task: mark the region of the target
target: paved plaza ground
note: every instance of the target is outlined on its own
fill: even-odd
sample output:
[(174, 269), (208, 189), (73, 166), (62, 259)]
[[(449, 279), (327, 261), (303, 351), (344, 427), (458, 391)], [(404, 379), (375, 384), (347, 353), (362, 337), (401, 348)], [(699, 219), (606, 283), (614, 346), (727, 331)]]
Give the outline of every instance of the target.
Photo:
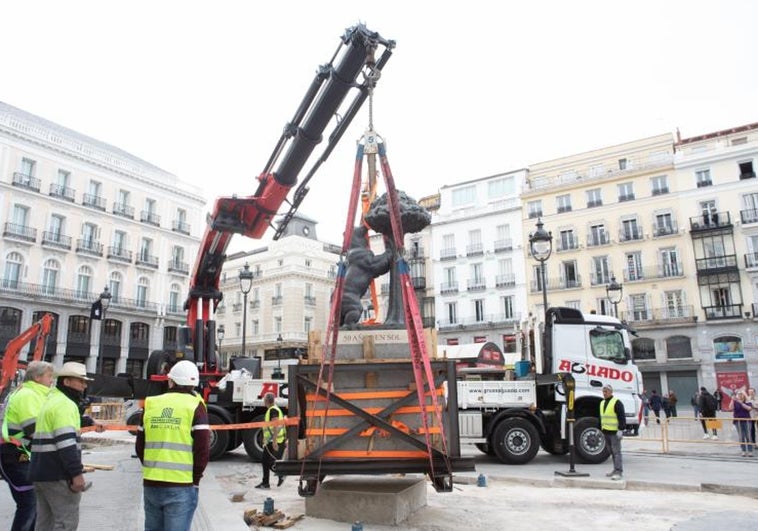
[[(570, 530), (646, 530), (709, 531), (720, 529), (758, 530), (758, 458), (742, 458), (725, 433), (720, 443), (671, 443), (670, 454), (662, 455), (659, 442), (628, 438), (624, 440), (625, 481), (613, 482), (605, 477), (610, 464), (592, 465), (576, 464), (576, 471), (591, 474), (586, 478), (562, 478), (554, 472), (569, 470), (567, 458), (540, 453), (531, 464), (523, 466), (506, 466), (474, 450), (466, 450), (465, 455), (475, 456), (477, 472), (457, 475), (454, 492), (441, 494), (428, 487), (427, 504), (399, 527), (363, 524), (366, 531), (397, 529), (425, 531), (447, 530), (544, 529), (557, 527)], [(115, 465), (114, 471), (94, 471), (89, 476), (94, 485), (83, 497), (80, 529), (84, 531), (134, 531), (142, 529), (141, 473), (138, 460), (132, 457), (132, 438), (125, 433), (85, 436), (97, 440), (87, 445), (84, 457), (86, 463)], [(201, 485), (200, 503), (192, 530), (246, 530), (241, 514), (248, 508), (263, 509), (264, 498), (274, 498), (275, 507), (290, 516), (305, 513), (305, 500), (297, 495), (297, 478), (289, 477), (281, 488), (263, 492), (253, 488), (260, 480), (260, 465), (249, 461), (243, 450), (237, 450), (220, 461), (212, 462)], [(321, 531), (351, 529), (351, 523), (306, 517), (290, 529)], [(13, 506), (6, 484), (0, 484), (0, 528), (9, 529)], [(485, 474), (487, 487), (477, 487), (477, 474)], [(242, 502), (232, 503), (233, 494), (244, 495)]]

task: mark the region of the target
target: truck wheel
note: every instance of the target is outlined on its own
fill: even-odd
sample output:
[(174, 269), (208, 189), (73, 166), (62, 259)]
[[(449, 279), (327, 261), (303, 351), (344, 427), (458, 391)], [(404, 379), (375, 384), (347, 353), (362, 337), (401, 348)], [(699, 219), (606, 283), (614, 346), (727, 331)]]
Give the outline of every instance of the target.
[(494, 455), (494, 452), (492, 448), (489, 444), (485, 443), (475, 443), (475, 447), (483, 453), (487, 455)]
[(541, 447), (548, 453), (552, 455), (560, 456), (568, 454), (569, 450), (568, 445), (564, 442), (562, 442), (561, 446), (557, 448), (553, 445), (544, 443), (541, 444)]
[(605, 438), (599, 426), (599, 419), (591, 417), (585, 417), (577, 420), (574, 429), (574, 443), (577, 458), (583, 463), (592, 464), (598, 464), (606, 461), (610, 454), (610, 452), (605, 443)]
[[(254, 428), (252, 429), (244, 430), (242, 433), (244, 447), (246, 452), (252, 461), (261, 461), (264, 452), (263, 445), (263, 434), (261, 428)], [(264, 422), (264, 415), (259, 415), (250, 422)]]
[[(216, 460), (223, 456), (226, 452), (229, 444), (229, 432), (225, 430), (211, 430), (210, 439), (209, 460)], [(208, 415), (209, 424), (214, 425), (221, 425), (226, 424), (223, 418), (210, 412)]]
[(497, 425), (491, 440), (494, 453), (501, 462), (508, 464), (524, 464), (532, 460), (539, 450), (539, 437), (537, 429), (526, 419), (518, 418), (510, 418), (502, 421)]

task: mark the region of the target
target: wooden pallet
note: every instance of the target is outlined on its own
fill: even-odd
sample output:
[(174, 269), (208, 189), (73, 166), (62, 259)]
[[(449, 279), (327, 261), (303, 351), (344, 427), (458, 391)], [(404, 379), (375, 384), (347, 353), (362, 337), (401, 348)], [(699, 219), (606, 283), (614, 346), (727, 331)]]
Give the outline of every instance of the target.
[(288, 516), (279, 510), (276, 510), (272, 513), (268, 515), (255, 509), (250, 510), (246, 510), (243, 517), (246, 524), (252, 528), (267, 527), (271, 527), (275, 529), (286, 529), (294, 525), (306, 515), (300, 514), (293, 516)]

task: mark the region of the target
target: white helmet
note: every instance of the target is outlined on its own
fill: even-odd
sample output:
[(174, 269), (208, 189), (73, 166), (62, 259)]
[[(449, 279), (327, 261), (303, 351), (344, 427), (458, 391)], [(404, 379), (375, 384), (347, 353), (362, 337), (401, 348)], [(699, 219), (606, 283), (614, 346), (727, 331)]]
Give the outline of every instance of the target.
[(176, 384), (182, 386), (189, 386), (196, 387), (199, 382), (199, 372), (196, 366), (193, 362), (186, 360), (181, 360), (172, 367), (167, 376)]

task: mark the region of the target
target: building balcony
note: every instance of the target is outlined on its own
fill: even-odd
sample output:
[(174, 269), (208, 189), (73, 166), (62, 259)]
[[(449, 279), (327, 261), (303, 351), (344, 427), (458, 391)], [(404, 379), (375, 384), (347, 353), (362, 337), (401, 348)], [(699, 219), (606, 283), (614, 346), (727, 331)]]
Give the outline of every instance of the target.
[(472, 244), (467, 246), (466, 251), (466, 257), (476, 256), (480, 256), (484, 254), (484, 248), (482, 243)]
[(609, 284), (611, 281), (610, 277), (611, 277), (610, 273), (602, 273), (595, 272), (591, 273), (590, 286), (596, 286), (600, 285)]
[(315, 306), (316, 304), (316, 297), (314, 296), (306, 296), (308, 295), (304, 296), (304, 301), (305, 305), (310, 306)]
[[(83, 308), (82, 304), (86, 304), (88, 309), (91, 303), (98, 299), (100, 293), (84, 292), (79, 290), (64, 288), (56, 285), (24, 283), (14, 279), (4, 279), (0, 280), (0, 294), (5, 298), (15, 297), (24, 300), (34, 299), (40, 301), (49, 301), (59, 303), (76, 305)], [(133, 310), (157, 312), (158, 303), (137, 299), (128, 299), (116, 294), (112, 296), (110, 309), (117, 308), (124, 310)]]
[(150, 254), (146, 252), (141, 252), (137, 254), (135, 264), (139, 266), (143, 266), (158, 269), (159, 265), (159, 261), (158, 257)]
[(579, 249), (579, 244), (577, 238), (569, 238), (565, 239), (557, 239), (556, 252), (563, 252), (575, 250)]
[(657, 238), (662, 237), (678, 234), (678, 227), (675, 221), (668, 225), (662, 225), (654, 226), (653, 231), (653, 237)]
[(75, 252), (92, 256), (103, 257), (103, 245), (96, 240), (92, 239), (77, 239), (76, 243)]
[(148, 224), (156, 226), (160, 226), (160, 216), (152, 212), (148, 211), (141, 211), (140, 221)]
[(174, 220), (172, 224), (172, 231), (177, 232), (187, 235), (191, 234), (190, 233), (190, 226), (187, 222), (178, 220)]
[(724, 255), (716, 257), (702, 258), (696, 259), (696, 270), (698, 274), (702, 273), (707, 274), (719, 273), (727, 271), (737, 271), (737, 255), (733, 254), (731, 255)]
[(131, 263), (133, 254), (132, 251), (125, 249), (120, 246), (110, 246), (107, 248), (106, 257), (107, 259), (127, 263)]
[(189, 274), (189, 264), (175, 259), (171, 259), (168, 264), (168, 272), (180, 273), (185, 275)]
[(49, 188), (49, 196), (54, 197), (65, 200), (71, 202), (75, 202), (75, 190), (72, 188), (57, 184), (51, 184)]
[(758, 268), (758, 252), (753, 252), (751, 253), (747, 253), (744, 255), (745, 263), (745, 267), (748, 269), (753, 269)]
[(249, 305), (250, 309), (259, 309), (260, 307), (260, 299), (250, 300)]
[(82, 203), (85, 207), (86, 206), (97, 209), (97, 210), (106, 211), (106, 202), (105, 198), (91, 194), (86, 193), (83, 194)]
[(730, 305), (704, 306), (703, 309), (707, 320), (720, 320), (742, 318), (742, 304), (732, 304)]
[(690, 218), (690, 228), (691, 232), (701, 232), (719, 229), (731, 229), (732, 225), (729, 212), (713, 212)]
[(674, 263), (658, 266), (650, 266), (632, 269), (626, 268), (623, 269), (623, 277), (624, 281), (631, 282), (658, 279), (684, 277), (683, 267), (681, 263)]
[(644, 239), (644, 235), (642, 229), (637, 229), (633, 230), (623, 230), (619, 231), (619, 242), (623, 243), (633, 241), (640, 241)]
[(758, 223), (758, 209), (748, 209), (740, 211), (741, 222), (743, 225), (746, 224)]
[(513, 249), (512, 239), (503, 239), (494, 241), (494, 252), (496, 253), (510, 251)]
[(480, 291), (484, 291), (486, 288), (486, 284), (485, 280), (481, 279), (468, 279), (467, 282), (467, 291), (471, 292)]
[(30, 242), (36, 242), (37, 229), (24, 225), (6, 222), (4, 226), (3, 237), (16, 240)]
[(238, 312), (242, 311), (243, 307), (243, 303), (241, 302), (236, 302), (232, 304), (232, 311), (234, 312)]
[(440, 286), (440, 294), (448, 294), (457, 293), (459, 289), (458, 282), (450, 282), (448, 283), (442, 283)]
[(281, 296), (276, 296), (272, 297), (272, 305), (277, 306), (282, 305), (283, 303), (283, 297)]
[(38, 192), (40, 191), (40, 180), (36, 178), (16, 171), (13, 175), (12, 184), (14, 186), (26, 189), (31, 191)]
[(594, 201), (588, 201), (586, 205), (587, 208), (592, 208), (599, 207), (603, 205), (603, 201), (601, 200), (596, 200)]
[(685, 323), (696, 322), (696, 314), (693, 306), (689, 305), (682, 306), (668, 308), (640, 309), (620, 312), (622, 320), (639, 325), (649, 325)]
[(609, 235), (604, 232), (599, 234), (593, 235), (588, 235), (587, 240), (587, 247), (596, 247), (605, 245), (609, 245), (611, 243)]
[(447, 260), (453, 260), (457, 258), (457, 253), (455, 248), (445, 248), (447, 249), (442, 249), (440, 252), (440, 260), (444, 261)]
[(60, 249), (71, 250), (72, 244), (72, 237), (64, 235), (56, 232), (44, 231), (42, 234), (42, 238), (41, 242), (43, 246), (47, 246), (56, 248)]
[(505, 274), (497, 275), (495, 279), (495, 284), (497, 288), (511, 287), (515, 287), (515, 274)]
[(127, 204), (114, 202), (112, 211), (114, 215), (117, 215), (129, 219), (134, 219), (134, 207)]
[(414, 289), (418, 290), (422, 290), (426, 289), (426, 280), (425, 276), (413, 276), (415, 277), (411, 277), (411, 282), (413, 286)]
[(633, 193), (631, 194), (622, 195), (618, 196), (618, 201), (621, 202), (626, 202), (631, 201), (635, 199), (635, 194)]
[(667, 187), (660, 187), (662, 188), (657, 188), (653, 189), (651, 195), (653, 196), (664, 195), (669, 193), (669, 188)]

